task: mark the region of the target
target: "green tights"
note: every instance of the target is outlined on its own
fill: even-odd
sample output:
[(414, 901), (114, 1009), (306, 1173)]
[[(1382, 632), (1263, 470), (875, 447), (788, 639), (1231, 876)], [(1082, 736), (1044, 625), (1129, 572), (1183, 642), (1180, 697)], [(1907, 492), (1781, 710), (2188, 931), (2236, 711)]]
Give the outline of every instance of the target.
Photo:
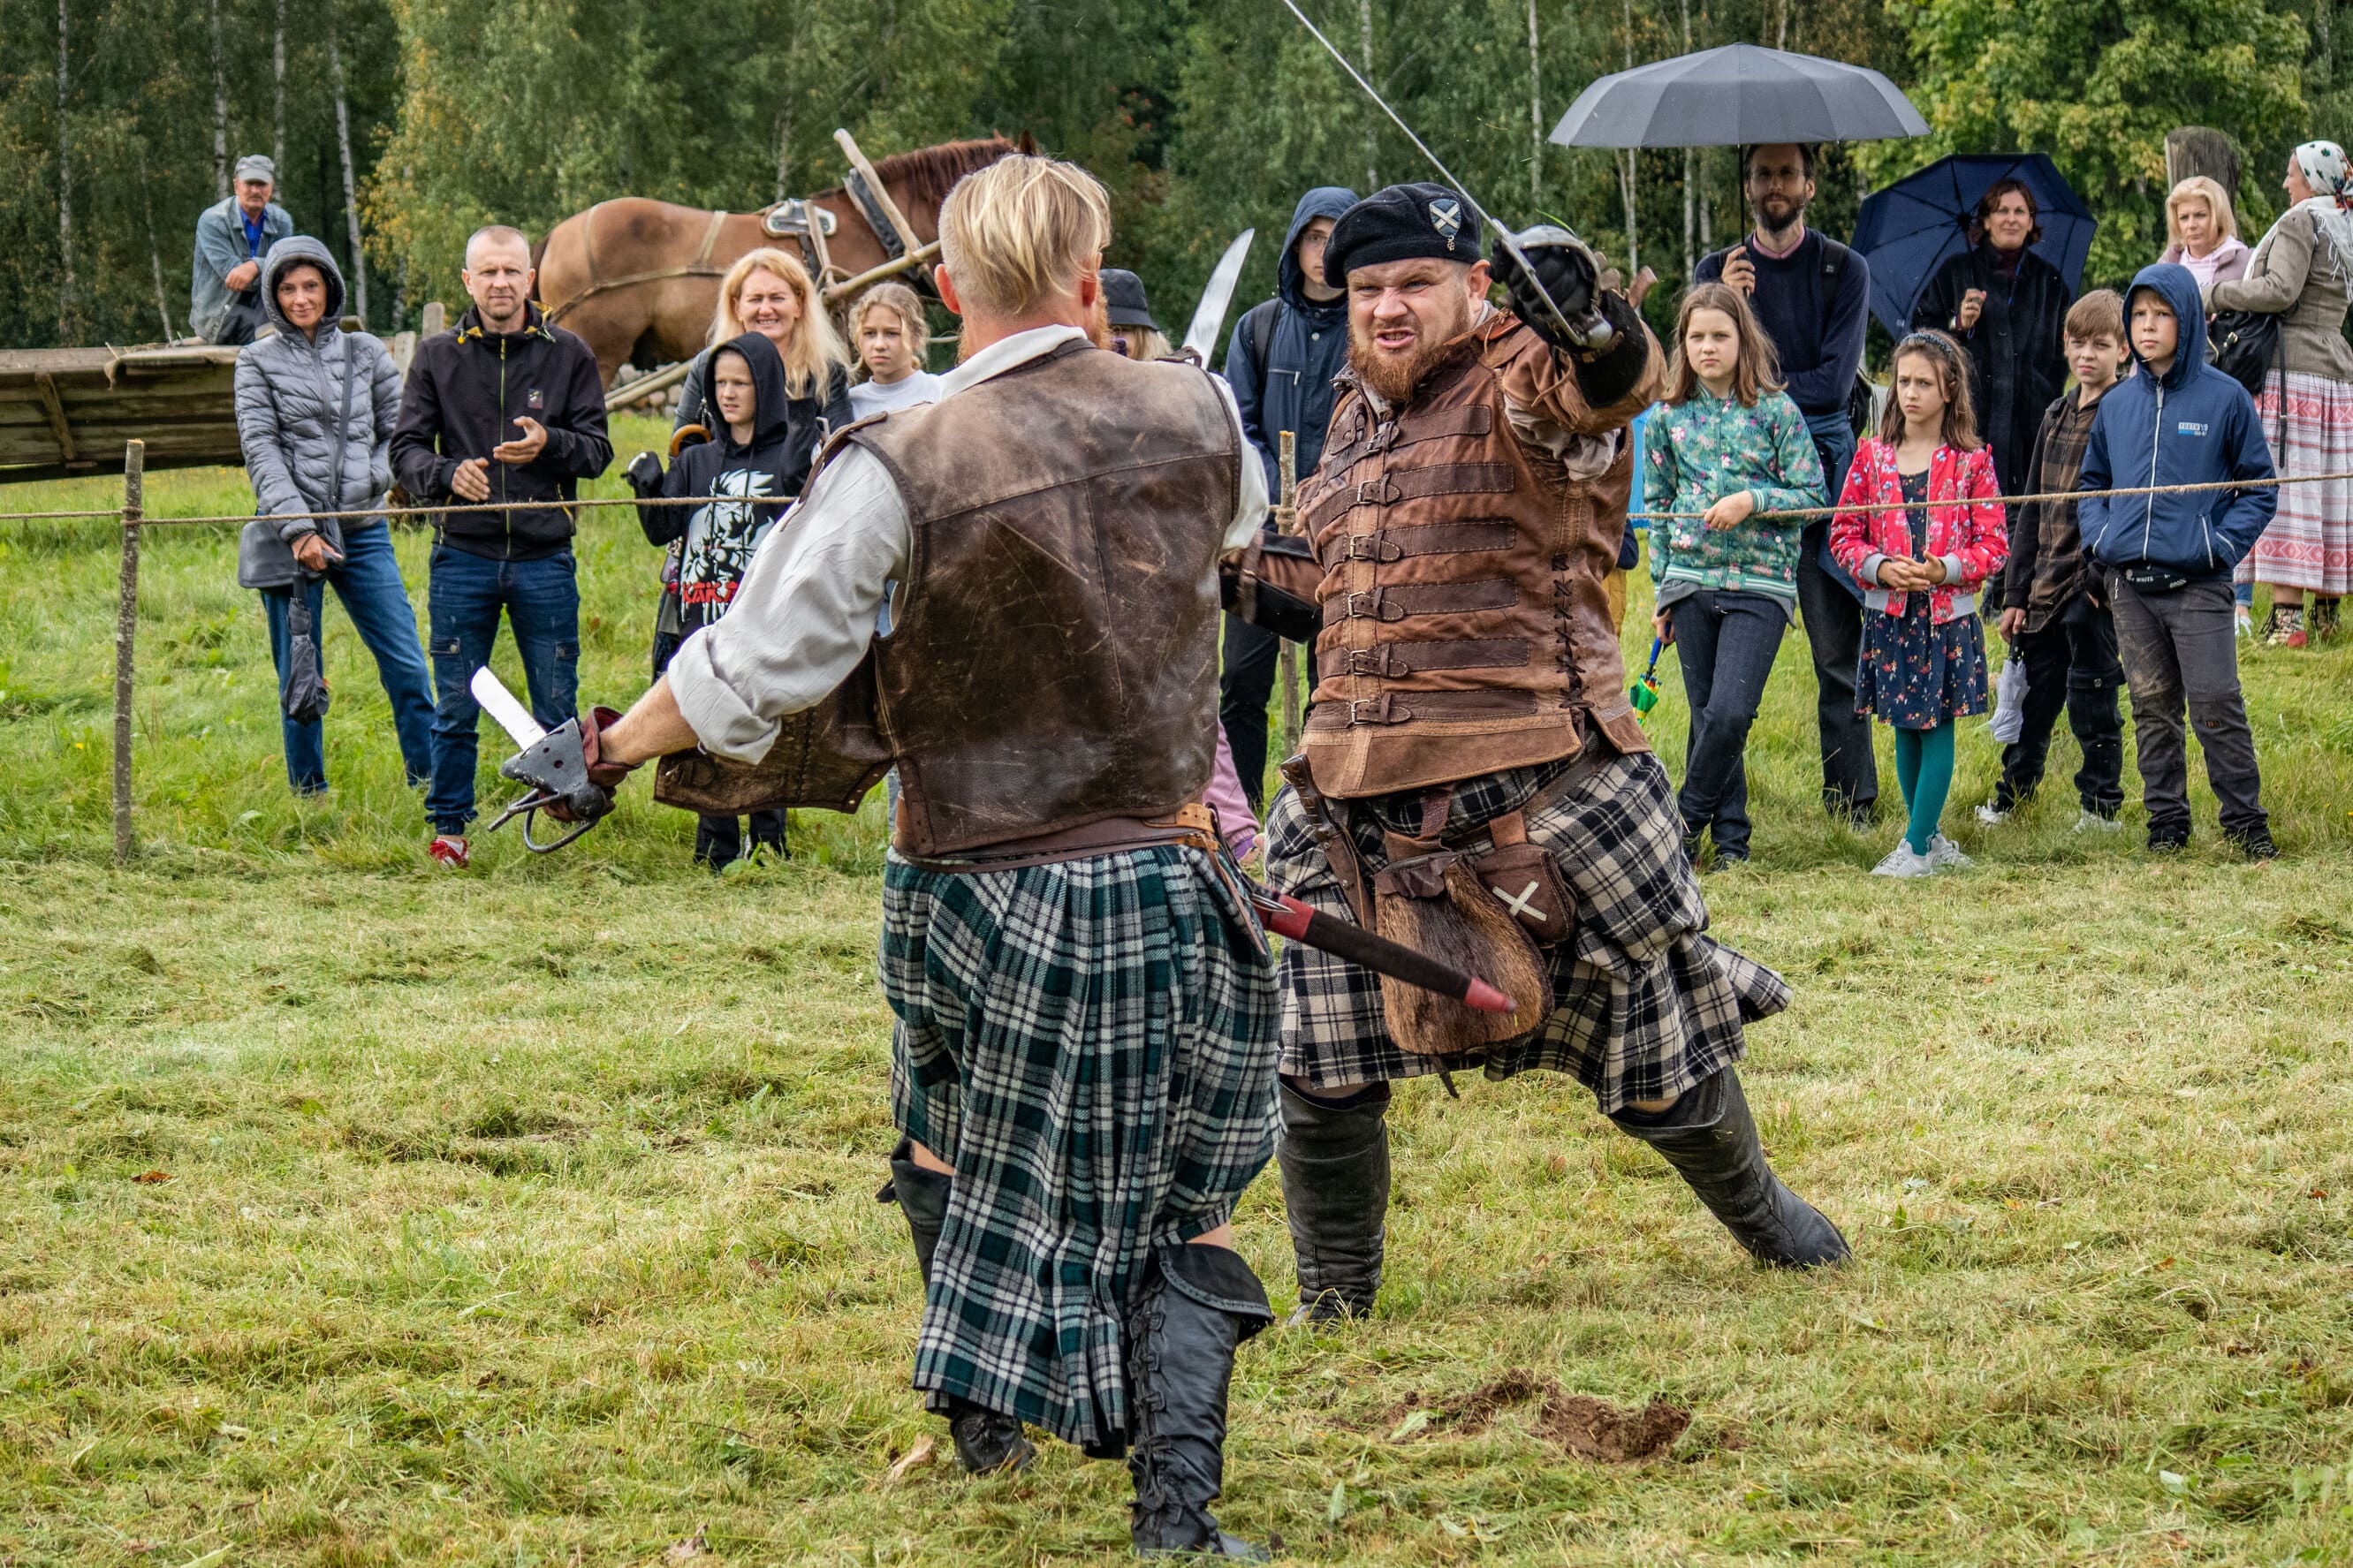
[(1905, 839), (1915, 854), (1927, 855), (1930, 840), (1936, 833), (1951, 786), (1955, 759), (1956, 722), (1948, 719), (1932, 730), (1920, 731), (1900, 728), (1894, 729), (1895, 753), (1898, 780), (1910, 812)]

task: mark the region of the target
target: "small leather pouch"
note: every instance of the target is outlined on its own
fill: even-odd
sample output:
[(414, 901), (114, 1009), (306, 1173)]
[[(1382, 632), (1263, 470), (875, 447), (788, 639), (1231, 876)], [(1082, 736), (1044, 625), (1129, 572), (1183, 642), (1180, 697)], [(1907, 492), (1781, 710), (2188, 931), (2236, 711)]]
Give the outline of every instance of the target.
[(1555, 859), (1548, 852), (1528, 840), (1524, 812), (1514, 811), (1493, 819), (1488, 826), (1493, 847), (1472, 859), (1471, 866), (1484, 891), (1499, 901), (1540, 946), (1551, 947), (1567, 941), (1574, 928), (1575, 897)]

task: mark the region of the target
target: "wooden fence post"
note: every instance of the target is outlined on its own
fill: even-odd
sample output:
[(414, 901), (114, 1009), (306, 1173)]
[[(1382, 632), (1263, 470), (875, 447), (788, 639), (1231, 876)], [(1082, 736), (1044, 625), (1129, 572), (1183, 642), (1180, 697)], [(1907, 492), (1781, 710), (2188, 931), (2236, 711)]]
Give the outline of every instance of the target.
[(134, 663), (141, 524), (143, 514), (143, 440), (134, 439), (126, 442), (123, 500), (121, 514), (121, 545), (115, 668), (112, 773), (112, 816), (115, 865), (126, 865), (133, 856), (132, 773)]
[[(1282, 688), (1282, 760), (1287, 761), (1298, 749), (1301, 715), (1299, 645), (1284, 639), (1279, 643), (1278, 676)], [(1294, 504), (1296, 483), (1295, 433), (1285, 429), (1279, 435), (1279, 481), (1281, 492), (1276, 513), (1277, 531), (1287, 535), (1297, 531)]]

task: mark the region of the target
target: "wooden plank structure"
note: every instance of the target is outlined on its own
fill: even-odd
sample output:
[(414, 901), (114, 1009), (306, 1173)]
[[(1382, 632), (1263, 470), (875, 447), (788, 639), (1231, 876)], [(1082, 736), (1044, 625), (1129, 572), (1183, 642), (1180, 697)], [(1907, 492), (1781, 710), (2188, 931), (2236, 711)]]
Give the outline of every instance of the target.
[(0, 351), (0, 482), (123, 472), (125, 449), (132, 442), (144, 442), (144, 467), (151, 469), (241, 463), (233, 406), (234, 347), (193, 343), (128, 349), (97, 348)]

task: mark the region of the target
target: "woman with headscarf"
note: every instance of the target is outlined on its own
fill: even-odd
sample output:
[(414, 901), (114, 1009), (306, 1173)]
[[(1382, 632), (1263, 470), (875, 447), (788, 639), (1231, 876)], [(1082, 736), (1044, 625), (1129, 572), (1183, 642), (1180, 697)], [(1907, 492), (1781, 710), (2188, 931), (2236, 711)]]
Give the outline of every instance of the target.
[[(2207, 310), (2248, 310), (2281, 316), (2279, 349), (2257, 405), (2282, 478), (2353, 471), (2353, 351), (2341, 331), (2353, 290), (2353, 172), (2341, 146), (2315, 140), (2297, 146), (2288, 161), (2283, 186), (2294, 204), (2263, 237), (2242, 279), (2217, 283), (2203, 290)], [(2275, 516), (2239, 569), (2243, 577), (2273, 587), (2273, 616), (2267, 637), (2275, 646), (2303, 647), (2309, 638), (2306, 601), (2333, 626), (2337, 598), (2353, 585), (2353, 483), (2340, 479), (2281, 485)]]
[(2253, 252), (2237, 235), (2235, 216), (2230, 198), (2220, 183), (2208, 176), (2193, 175), (2178, 182), (2168, 195), (2166, 207), (2168, 244), (2158, 261), (2182, 265), (2191, 272), (2202, 290), (2217, 282), (2235, 280), (2245, 274)]
[[(1947, 332), (1968, 352), (1974, 369), (1972, 395), (1978, 432), (1991, 454), (1999, 483), (2006, 493), (2020, 493), (2042, 416), (2066, 382), (2063, 323), (2074, 298), (2060, 271), (2031, 248), (2042, 236), (2035, 196), (2022, 179), (1996, 180), (1978, 202), (1973, 227), (1978, 237), (1971, 248), (1948, 259), (1926, 286), (1914, 308), (1912, 330)], [(2001, 577), (1997, 574), (1985, 584), (1983, 610), (1990, 617), (2000, 610)]]

